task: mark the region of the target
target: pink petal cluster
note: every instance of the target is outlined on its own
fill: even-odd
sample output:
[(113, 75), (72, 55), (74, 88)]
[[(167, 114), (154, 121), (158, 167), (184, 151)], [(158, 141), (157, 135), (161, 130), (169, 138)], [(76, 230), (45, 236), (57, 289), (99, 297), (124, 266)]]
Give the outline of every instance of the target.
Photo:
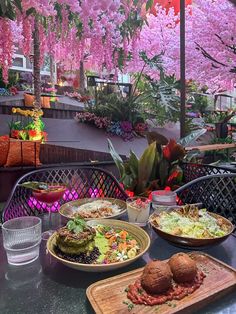
[(22, 4), (22, 7), (25, 12), (30, 9), (33, 8), (35, 9), (37, 13), (43, 16), (52, 16), (56, 14), (56, 12), (54, 9), (54, 2), (55, 4), (56, 0), (21, 0)]
[(13, 28), (12, 30), (13, 22), (11, 21), (6, 19), (0, 18), (0, 33), (2, 36), (0, 35), (0, 66), (2, 69), (2, 75), (5, 81), (6, 82), (7, 82), (8, 74), (8, 69), (12, 64), (12, 57), (14, 50), (14, 49)]
[[(3, 69), (4, 80), (7, 80), (7, 71), (12, 62), (14, 41), (21, 47), (25, 55), (32, 54), (32, 36), (34, 29), (34, 15), (28, 15), (29, 11), (34, 9), (37, 15), (41, 16), (39, 29), (41, 60), (42, 65), (45, 54), (53, 56), (56, 62), (65, 70), (75, 70), (79, 69), (81, 61), (88, 62), (89, 66), (95, 67), (101, 71), (106, 68), (108, 73), (114, 70), (118, 65), (118, 57), (117, 52), (120, 48), (124, 50), (124, 56), (128, 56), (128, 40), (132, 43), (137, 33), (137, 27), (133, 27), (132, 32), (128, 29), (121, 29), (133, 11), (139, 16), (144, 0), (102, 0), (98, 1), (84, 0), (21, 0), (23, 13), (16, 10), (17, 14), (17, 24), (19, 29), (21, 29), (21, 39), (14, 37), (10, 26), (11, 22), (7, 19), (1, 20), (0, 33), (0, 42), (2, 43), (0, 53), (0, 64)], [(60, 8), (60, 14), (57, 14), (58, 5)]]
[[(195, 0), (193, 5), (186, 8), (186, 79), (195, 81), (201, 86), (208, 86), (212, 92), (223, 90), (230, 90), (234, 88), (236, 77), (236, 8), (227, 0)], [(136, 44), (136, 51), (130, 47), (130, 49), (133, 53), (133, 59), (127, 66), (127, 71), (136, 72), (141, 71), (144, 63), (138, 54), (144, 51), (149, 58), (161, 54), (162, 56), (163, 64), (167, 74), (174, 74), (178, 79), (180, 76), (180, 32), (179, 15), (175, 15), (173, 8), (167, 12), (162, 8), (157, 6), (157, 12), (156, 16), (151, 14), (147, 16), (147, 23), (142, 29), (140, 35), (140, 39)], [(159, 77), (159, 71), (146, 65), (144, 72), (157, 80)], [(205, 57), (208, 53), (212, 58)]]

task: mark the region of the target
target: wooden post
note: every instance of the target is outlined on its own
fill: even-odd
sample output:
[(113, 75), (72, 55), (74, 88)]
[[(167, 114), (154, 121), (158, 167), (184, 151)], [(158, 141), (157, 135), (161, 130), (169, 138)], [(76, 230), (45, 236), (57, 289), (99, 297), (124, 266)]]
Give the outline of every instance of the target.
[(36, 108), (41, 108), (41, 87), (40, 68), (40, 50), (39, 31), (39, 24), (38, 17), (36, 14), (35, 19), (34, 27), (33, 38), (34, 54), (33, 67), (34, 85), (35, 105)]
[(56, 81), (55, 76), (55, 64), (54, 60), (52, 56), (50, 56), (50, 72), (51, 86), (54, 90), (55, 89), (55, 85)]
[(80, 65), (79, 76), (79, 81), (80, 87), (79, 85), (80, 92), (84, 93), (85, 91), (85, 80), (84, 69), (84, 65), (83, 61), (80, 61)]
[(185, 126), (186, 106), (186, 96), (185, 75), (185, 0), (180, 0), (180, 94), (181, 92), (180, 99), (180, 136), (181, 138), (185, 136), (185, 131), (186, 133)]

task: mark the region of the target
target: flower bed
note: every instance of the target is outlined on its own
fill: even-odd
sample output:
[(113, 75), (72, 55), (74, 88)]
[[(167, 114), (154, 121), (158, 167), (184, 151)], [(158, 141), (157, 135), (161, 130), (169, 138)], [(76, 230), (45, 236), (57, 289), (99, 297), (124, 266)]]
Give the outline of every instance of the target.
[(148, 124), (139, 122), (134, 125), (129, 121), (113, 121), (107, 117), (101, 117), (96, 115), (96, 114), (88, 112), (82, 112), (76, 114), (75, 118), (78, 122), (90, 124), (96, 126), (97, 128), (104, 129), (109, 133), (113, 135), (116, 135), (122, 137), (125, 141), (130, 140), (131, 140), (136, 136), (141, 135), (139, 136), (143, 136), (145, 131), (147, 130), (147, 125)]

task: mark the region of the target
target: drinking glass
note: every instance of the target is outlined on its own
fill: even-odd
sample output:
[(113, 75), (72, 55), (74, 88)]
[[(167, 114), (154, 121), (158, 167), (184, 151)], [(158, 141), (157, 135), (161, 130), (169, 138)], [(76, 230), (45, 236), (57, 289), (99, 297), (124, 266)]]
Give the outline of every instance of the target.
[(163, 211), (167, 211), (173, 208), (177, 207), (176, 202), (177, 195), (176, 193), (172, 191), (162, 190), (152, 191), (152, 208), (156, 211), (154, 212), (158, 214)]
[(39, 254), (39, 247), (41, 240), (41, 235), (42, 225), (40, 217), (26, 216), (12, 219), (7, 221), (2, 225), (3, 239), (3, 245), (6, 251), (8, 263), (12, 265), (24, 265), (32, 262), (38, 258)]
[(49, 230), (46, 231), (42, 233), (42, 240), (46, 240), (53, 234), (54, 230), (50, 229), (52, 228), (52, 217), (51, 213), (52, 211), (52, 207), (54, 203), (59, 201), (63, 196), (65, 192), (67, 189), (67, 187), (62, 185), (49, 185), (49, 188), (51, 188), (51, 190), (33, 190), (32, 193), (33, 197), (38, 201), (46, 204), (49, 212)]
[(148, 198), (144, 197), (131, 197), (126, 200), (128, 217), (130, 223), (132, 223), (136, 224), (140, 226), (146, 226), (147, 222), (149, 218), (150, 210), (150, 201)]

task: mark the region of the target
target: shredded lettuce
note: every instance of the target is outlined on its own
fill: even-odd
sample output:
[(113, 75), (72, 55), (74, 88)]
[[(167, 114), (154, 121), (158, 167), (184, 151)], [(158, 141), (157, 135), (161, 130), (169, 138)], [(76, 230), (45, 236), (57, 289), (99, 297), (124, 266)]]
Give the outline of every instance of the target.
[(222, 229), (218, 223), (217, 219), (208, 213), (206, 209), (202, 209), (198, 211), (198, 217), (189, 215), (185, 216), (180, 213), (176, 211), (168, 212), (163, 212), (159, 215), (158, 220), (158, 227), (165, 232), (172, 234), (181, 236), (201, 239), (206, 238), (211, 238), (220, 237), (226, 235), (227, 231)]

